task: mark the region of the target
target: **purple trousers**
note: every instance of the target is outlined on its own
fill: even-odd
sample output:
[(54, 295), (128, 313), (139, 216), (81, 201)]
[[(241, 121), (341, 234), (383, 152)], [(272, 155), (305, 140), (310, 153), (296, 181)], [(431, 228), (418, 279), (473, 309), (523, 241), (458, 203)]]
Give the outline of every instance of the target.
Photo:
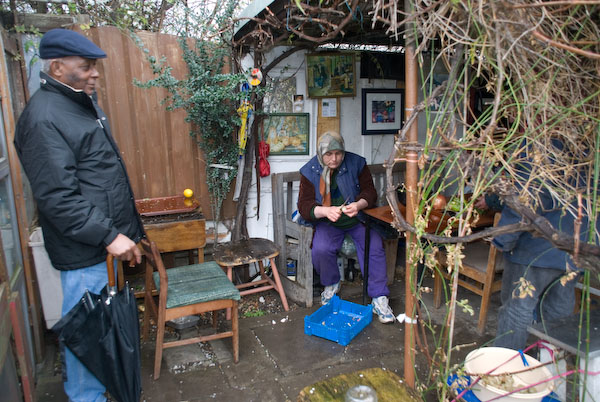
[[(312, 244), (312, 260), (315, 270), (319, 273), (322, 286), (328, 286), (339, 282), (341, 278), (337, 264), (337, 254), (342, 245), (345, 235), (348, 234), (354, 241), (361, 270), (364, 275), (364, 250), (366, 229), (362, 222), (349, 229), (343, 230), (333, 226), (327, 222), (318, 222), (316, 226)], [(367, 289), (369, 297), (388, 296), (386, 259), (381, 236), (371, 229), (370, 236), (369, 271)]]

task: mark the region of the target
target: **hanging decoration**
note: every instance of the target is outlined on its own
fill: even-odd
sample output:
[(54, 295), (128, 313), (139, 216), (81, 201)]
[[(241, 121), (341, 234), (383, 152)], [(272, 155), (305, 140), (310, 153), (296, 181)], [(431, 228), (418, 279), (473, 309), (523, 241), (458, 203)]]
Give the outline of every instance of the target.
[(265, 177), (270, 175), (270, 165), (266, 158), (269, 156), (270, 150), (270, 145), (263, 140), (261, 140), (258, 145), (259, 149), (259, 171), (260, 177)]
[(251, 86), (259, 86), (263, 79), (263, 77), (262, 73), (259, 68), (253, 68), (251, 71), (249, 82)]
[[(263, 128), (263, 120), (260, 123), (260, 130), (257, 131), (260, 132), (260, 140), (258, 143), (258, 169), (258, 173), (261, 177), (265, 177), (270, 175), (270, 165), (267, 159), (270, 153), (270, 146), (265, 140), (265, 134)], [(257, 182), (258, 186), (260, 186), (260, 181)]]
[(241, 120), (238, 138), (239, 146), (238, 154), (241, 159), (245, 153), (248, 135), (248, 123), (250, 120), (252, 114), (253, 108), (249, 101), (247, 96), (250, 88), (248, 84), (244, 82), (240, 90), (246, 94), (246, 98), (242, 102), (240, 106), (237, 110), (238, 116), (239, 114)]

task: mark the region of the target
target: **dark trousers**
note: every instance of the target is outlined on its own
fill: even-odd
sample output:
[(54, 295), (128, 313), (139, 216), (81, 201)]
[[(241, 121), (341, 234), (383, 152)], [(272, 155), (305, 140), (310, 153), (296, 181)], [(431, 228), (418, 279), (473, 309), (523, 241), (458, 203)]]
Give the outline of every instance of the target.
[[(560, 283), (560, 279), (566, 272), (561, 270), (528, 266), (512, 263), (504, 256), (503, 261), (504, 268), (501, 295), (502, 305), (498, 313), (498, 323), (496, 339), (494, 345), (518, 350), (526, 347), (528, 334), (526, 328), (535, 321), (548, 321), (564, 317), (573, 313), (575, 301), (574, 289), (578, 278), (571, 279), (564, 286)], [(525, 278), (533, 287), (530, 294), (526, 295), (519, 289), (521, 285), (520, 278)]]

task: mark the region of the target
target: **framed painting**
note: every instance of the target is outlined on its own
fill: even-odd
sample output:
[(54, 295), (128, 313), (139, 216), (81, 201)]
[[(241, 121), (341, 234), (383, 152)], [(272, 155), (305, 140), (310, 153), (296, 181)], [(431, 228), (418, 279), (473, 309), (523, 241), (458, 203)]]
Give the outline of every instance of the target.
[(337, 97), (352, 96), (356, 95), (355, 53), (341, 52), (339, 53), (314, 53), (306, 55), (306, 62), (307, 92), (309, 98)]
[(395, 134), (402, 128), (404, 104), (404, 89), (369, 89), (362, 89), (362, 135), (387, 134)]
[(309, 113), (274, 113), (266, 115), (263, 121), (262, 137), (270, 146), (270, 155), (309, 155)]

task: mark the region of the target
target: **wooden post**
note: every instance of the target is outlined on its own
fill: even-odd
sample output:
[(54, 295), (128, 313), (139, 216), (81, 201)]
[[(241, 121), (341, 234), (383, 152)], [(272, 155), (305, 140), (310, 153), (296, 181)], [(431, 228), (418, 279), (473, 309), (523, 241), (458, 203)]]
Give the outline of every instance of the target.
[(20, 378), (22, 385), (23, 397), (25, 402), (32, 402), (36, 400), (35, 391), (35, 382), (33, 372), (33, 363), (30, 359), (31, 353), (29, 349), (24, 321), (22, 315), (22, 308), (18, 292), (14, 292), (9, 296), (10, 314), (13, 331), (13, 337), (15, 344), (15, 350), (19, 364)]
[[(0, 76), (0, 99), (3, 116), (5, 135), (10, 172), (16, 215), (16, 221), (12, 223), (18, 226), (19, 241), (25, 278), (25, 285), (27, 293), (27, 303), (30, 314), (29, 319), (33, 333), (33, 341), (36, 359), (43, 359), (43, 336), (41, 326), (41, 315), (38, 296), (36, 298), (37, 291), (34, 286), (35, 280), (34, 266), (31, 265), (29, 245), (29, 225), (27, 217), (20, 163), (13, 144), (14, 138), (15, 122), (14, 113), (7, 73), (8, 69), (4, 44), (6, 36), (2, 35), (0, 42), (0, 68), (3, 72)], [(21, 80), (20, 83), (26, 88), (26, 84)], [(18, 55), (22, 55), (21, 50)]]
[[(406, 248), (405, 311), (406, 316), (405, 327), (404, 372), (404, 377), (407, 385), (414, 389), (415, 385), (415, 326), (416, 322), (415, 315), (415, 298), (414, 291), (416, 287), (416, 275), (414, 271), (414, 267), (410, 262), (410, 248), (415, 236), (407, 233)], [(414, 46), (414, 37), (409, 33), (413, 31), (409, 28), (406, 40), (405, 57), (405, 121), (410, 118), (418, 101), (418, 82), (417, 65)], [(409, 224), (414, 225), (414, 212), (416, 204), (418, 171), (417, 161), (419, 157), (415, 151), (407, 151), (406, 156), (406, 194), (406, 220)], [(407, 134), (408, 142), (418, 142), (418, 125), (416, 121), (410, 128)], [(412, 6), (409, 1), (405, 0), (405, 10), (411, 10)]]

